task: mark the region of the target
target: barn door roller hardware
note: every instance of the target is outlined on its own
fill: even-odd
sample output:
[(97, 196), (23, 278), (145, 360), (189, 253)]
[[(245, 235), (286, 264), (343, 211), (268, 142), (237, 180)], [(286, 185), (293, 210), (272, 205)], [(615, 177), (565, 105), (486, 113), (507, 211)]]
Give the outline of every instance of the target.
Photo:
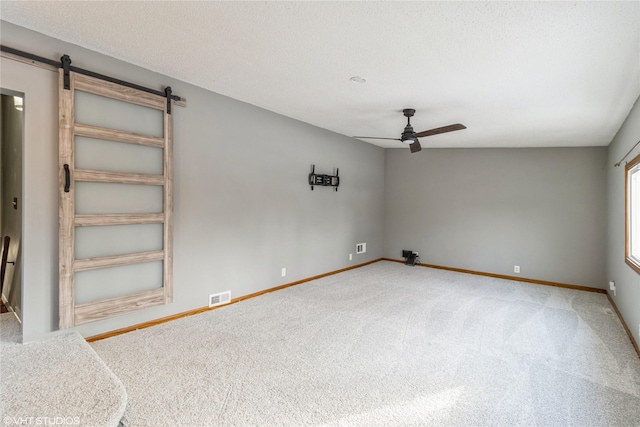
[(338, 191), (338, 187), (340, 183), (339, 175), (339, 170), (337, 167), (335, 175), (321, 174), (315, 174), (315, 165), (312, 165), (312, 169), (310, 175), (309, 173), (308, 182), (311, 187), (312, 192), (315, 185), (324, 186), (331, 186), (335, 188), (335, 191)]
[(181, 97), (173, 94), (169, 86), (163, 91), (153, 89), (104, 75), (80, 68), (71, 65), (71, 59), (68, 55), (64, 55), (60, 58), (60, 62), (52, 60), (6, 46), (0, 44), (0, 51), (51, 66), (64, 69), (64, 89), (70, 90), (70, 71), (81, 74), (120, 85), (167, 98), (167, 113), (171, 115), (171, 100), (178, 102), (183, 101)]
[(63, 82), (65, 91), (66, 90), (70, 90), (70, 68), (71, 60), (69, 56), (64, 54), (61, 58), (61, 62), (64, 73), (64, 82)]
[(170, 86), (169, 86), (165, 88), (165, 95), (167, 99), (167, 114), (171, 114), (171, 106), (172, 94), (172, 90)]

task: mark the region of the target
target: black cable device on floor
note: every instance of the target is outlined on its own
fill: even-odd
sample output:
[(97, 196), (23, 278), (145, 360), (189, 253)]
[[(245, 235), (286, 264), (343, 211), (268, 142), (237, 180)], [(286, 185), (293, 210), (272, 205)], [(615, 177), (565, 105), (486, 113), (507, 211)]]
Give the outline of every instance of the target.
[(419, 258), (418, 253), (408, 250), (403, 250), (403, 256), (406, 260), (404, 264), (410, 266), (414, 266), (419, 263)]

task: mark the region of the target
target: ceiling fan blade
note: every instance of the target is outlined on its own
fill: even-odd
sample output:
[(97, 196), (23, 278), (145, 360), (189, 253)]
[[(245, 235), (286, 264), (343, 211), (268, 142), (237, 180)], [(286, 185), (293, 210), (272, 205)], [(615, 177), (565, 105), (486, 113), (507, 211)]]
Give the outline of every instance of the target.
[(421, 146), (418, 140), (417, 139), (414, 143), (410, 144), (410, 151), (411, 153), (415, 153), (421, 151)]
[(397, 138), (390, 138), (378, 137), (360, 136), (353, 136), (353, 138), (358, 138), (358, 139), (362, 138), (363, 139), (377, 139), (388, 140), (392, 140), (401, 141), (401, 139)]
[(459, 124), (453, 124), (447, 126), (436, 128), (429, 130), (417, 133), (416, 136), (419, 137), (423, 137), (435, 135), (450, 132), (459, 130), (466, 129), (466, 126)]

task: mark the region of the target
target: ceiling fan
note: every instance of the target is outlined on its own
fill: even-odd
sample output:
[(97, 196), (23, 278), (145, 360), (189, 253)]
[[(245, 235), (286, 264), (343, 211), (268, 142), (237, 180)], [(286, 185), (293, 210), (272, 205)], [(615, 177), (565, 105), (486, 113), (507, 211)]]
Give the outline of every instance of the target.
[(404, 109), (403, 112), (404, 116), (407, 117), (407, 123), (401, 135), (401, 138), (389, 138), (375, 137), (355, 136), (354, 138), (397, 140), (409, 145), (411, 153), (413, 153), (421, 151), (421, 146), (418, 138), (430, 136), (455, 131), (465, 129), (467, 127), (459, 123), (432, 129), (416, 133), (410, 123), (410, 119), (415, 113), (415, 109)]

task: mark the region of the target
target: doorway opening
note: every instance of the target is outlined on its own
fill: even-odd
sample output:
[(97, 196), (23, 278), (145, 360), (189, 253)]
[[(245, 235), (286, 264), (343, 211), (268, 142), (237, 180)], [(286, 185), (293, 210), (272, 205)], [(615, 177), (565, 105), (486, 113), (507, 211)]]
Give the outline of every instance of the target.
[(25, 99), (24, 94), (5, 89), (0, 89), (0, 250), (1, 254), (0, 259), (1, 311), (13, 313), (20, 323), (22, 315), (22, 252), (21, 248), (23, 216), (23, 148)]

